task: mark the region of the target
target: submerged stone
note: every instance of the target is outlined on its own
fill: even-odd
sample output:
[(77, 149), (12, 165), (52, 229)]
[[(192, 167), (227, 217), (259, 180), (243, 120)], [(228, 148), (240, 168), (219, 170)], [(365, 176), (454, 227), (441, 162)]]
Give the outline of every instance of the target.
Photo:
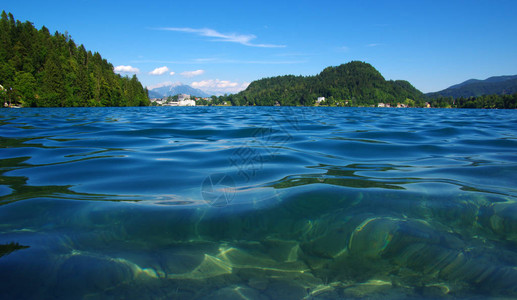
[(167, 277), (169, 279), (194, 279), (199, 280), (218, 276), (232, 273), (232, 266), (226, 262), (216, 257), (206, 254), (205, 255), (203, 261), (194, 269), (190, 272), (181, 274), (168, 274)]
[(130, 266), (121, 262), (107, 258), (103, 258), (78, 254), (80, 255), (73, 255), (64, 261), (58, 270), (56, 293), (65, 298), (75, 294), (79, 291), (83, 291), (85, 295), (91, 290), (100, 291), (116, 288), (119, 285), (130, 282), (134, 279), (135, 274)]
[(495, 203), (490, 206), (485, 208), (480, 216), (480, 223), (485, 226), (491, 229), (493, 233), (517, 245), (517, 202), (507, 202), (505, 203)]
[(266, 300), (270, 299), (267, 296), (263, 295), (258, 291), (254, 289), (247, 287), (236, 286), (234, 287), (226, 287), (218, 290), (214, 292), (206, 297), (208, 299), (233, 300), (244, 300), (249, 299)]
[(378, 294), (391, 289), (392, 285), (391, 282), (376, 279), (372, 279), (366, 282), (355, 284), (351, 286), (344, 289), (343, 293), (345, 297), (352, 297), (361, 298)]
[(268, 285), (267, 290), (264, 290), (264, 294), (268, 296), (271, 299), (302, 299), (308, 295), (307, 288), (300, 285), (295, 281), (277, 280)]

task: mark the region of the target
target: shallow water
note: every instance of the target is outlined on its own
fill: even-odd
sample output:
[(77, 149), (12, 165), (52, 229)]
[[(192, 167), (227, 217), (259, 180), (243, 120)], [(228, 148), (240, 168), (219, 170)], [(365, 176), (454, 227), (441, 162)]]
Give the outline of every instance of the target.
[(517, 290), (517, 112), (508, 110), (471, 110), (348, 108), (289, 108), (162, 107), (138, 108), (1, 109), (0, 119), (0, 299), (42, 298), (134, 298), (139, 299), (202, 298), (236, 299), (433, 298), (516, 298)]

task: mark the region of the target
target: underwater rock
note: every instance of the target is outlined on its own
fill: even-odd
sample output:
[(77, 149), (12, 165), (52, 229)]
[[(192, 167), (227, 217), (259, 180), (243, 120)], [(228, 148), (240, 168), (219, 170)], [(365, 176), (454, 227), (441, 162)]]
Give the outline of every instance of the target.
[(371, 296), (391, 289), (392, 285), (391, 282), (376, 279), (372, 279), (366, 282), (356, 284), (344, 289), (343, 291), (343, 295), (348, 298), (351, 297), (358, 298), (362, 298), (367, 296)]
[(477, 292), (490, 290), (493, 294), (508, 294), (515, 295), (517, 288), (517, 268), (509, 266), (494, 255), (488, 255), (489, 251), (496, 251), (496, 249), (485, 249), (482, 255), (465, 251), (466, 244), (449, 232), (439, 231), (426, 222), (419, 220), (404, 220), (386, 217), (379, 217), (365, 219), (353, 232), (349, 240), (349, 250), (350, 256), (349, 260), (374, 259), (380, 263), (388, 260), (393, 268), (407, 268), (420, 272), (427, 281), (437, 279), (468, 283), (475, 287)]
[(264, 292), (270, 299), (301, 299), (308, 295), (307, 288), (300, 285), (293, 281), (285, 281), (277, 280), (272, 282)]
[(331, 215), (327, 215), (317, 220), (307, 220), (307, 230), (301, 238), (301, 242), (300, 246), (304, 253), (315, 257), (333, 259), (348, 254), (348, 243), (349, 237), (354, 230), (357, 224), (361, 223), (364, 219), (373, 216), (370, 214), (362, 214), (354, 215), (354, 210), (346, 213), (336, 213)]
[(429, 284), (421, 288), (420, 289), (420, 293), (423, 297), (435, 299), (438, 298), (444, 298), (450, 291), (450, 289), (446, 284), (442, 283), (439, 284), (437, 283), (433, 284)]
[(351, 255), (358, 255), (369, 258), (377, 258), (384, 251), (391, 241), (398, 226), (398, 220), (387, 218), (368, 218), (358, 226), (356, 228), (351, 235), (349, 239), (348, 246)]
[(226, 287), (218, 290), (211, 294), (206, 297), (206, 299), (211, 299), (232, 300), (255, 299), (261, 300), (265, 300), (270, 299), (264, 295), (260, 294), (257, 290), (247, 287), (236, 286), (234, 287)]
[(338, 291), (336, 289), (332, 284), (321, 284), (317, 286), (307, 290), (308, 294), (304, 299), (339, 299)]
[(218, 246), (216, 243), (202, 242), (192, 242), (190, 243), (182, 243), (172, 244), (167, 247), (161, 248), (161, 251), (151, 258), (155, 261), (146, 262), (146, 266), (154, 267), (161, 270), (165, 274), (183, 274), (191, 272), (205, 260), (207, 254), (217, 253)]
[(77, 295), (78, 291), (83, 291), (78, 294), (86, 295), (93, 290), (103, 290), (112, 289), (122, 284), (130, 282), (134, 279), (134, 272), (130, 266), (115, 260), (96, 257), (78, 254), (71, 256), (65, 261), (61, 265), (58, 270), (56, 292), (66, 299), (67, 295)]
[(271, 239), (269, 238), (260, 242), (266, 249), (266, 254), (272, 258), (278, 261), (283, 262), (294, 262), (298, 260), (301, 251), (299, 243), (300, 242), (294, 241), (275, 239)]
[(264, 254), (259, 252), (248, 252), (236, 247), (226, 246), (221, 246), (219, 252), (216, 257), (227, 263), (229, 265), (236, 269), (253, 269), (266, 271), (277, 276), (282, 276), (282, 274), (302, 274), (311, 270), (303, 262), (298, 260), (290, 262), (289, 261), (279, 262)]
[(197, 280), (209, 278), (232, 273), (232, 266), (226, 262), (216, 257), (206, 254), (205, 255), (203, 261), (196, 268), (191, 271), (187, 273), (177, 274), (168, 274), (167, 277), (169, 279), (197, 279)]
[(506, 202), (502, 203), (495, 203), (482, 209), (479, 217), (479, 221), (482, 226), (491, 229), (493, 233), (506, 240), (510, 241), (515, 244), (517, 244), (517, 203), (513, 202)]
[(342, 230), (342, 225), (328, 224), (328, 226), (321, 224), (316, 224), (314, 231), (322, 230), (321, 234), (316, 234), (312, 231), (312, 237), (301, 244), (301, 249), (306, 253), (313, 256), (332, 259), (344, 254), (347, 252), (347, 237), (348, 235), (346, 231)]
[[(348, 243), (348, 248), (351, 255), (357, 255), (363, 257), (373, 258), (390, 257), (399, 255), (401, 251), (409, 246), (418, 243), (431, 244), (456, 243), (458, 240), (451, 237), (447, 239), (442, 238), (445, 233), (438, 233), (432, 226), (423, 220), (400, 219), (389, 217), (374, 217), (365, 220), (355, 228), (350, 237)], [(452, 245), (445, 245), (444, 246), (449, 247)]]
[(487, 202), (486, 199), (477, 197), (475, 198), (471, 195), (459, 196), (459, 195), (451, 198), (425, 199), (427, 200), (420, 203), (422, 211), (420, 213), (424, 219), (439, 222), (460, 231), (471, 231), (476, 221), (480, 206), (481, 207)]
[(266, 278), (250, 278), (248, 281), (248, 286), (250, 286), (252, 288), (259, 290), (265, 290), (267, 287), (269, 283), (269, 280)]

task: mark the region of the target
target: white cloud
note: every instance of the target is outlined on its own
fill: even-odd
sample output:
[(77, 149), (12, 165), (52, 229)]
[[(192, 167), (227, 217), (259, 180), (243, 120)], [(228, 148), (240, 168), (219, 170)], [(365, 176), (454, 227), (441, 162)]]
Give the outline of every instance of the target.
[(223, 88), (234, 87), (238, 86), (238, 83), (229, 81), (221, 80), (215, 79), (217, 80), (207, 80), (198, 82), (194, 82), (193, 81), (192, 86), (196, 88)]
[(147, 88), (150, 90), (163, 87), (166, 86), (176, 86), (183, 85), (183, 83), (179, 82), (165, 81), (167, 82), (164, 82), (149, 86)]
[(172, 71), (169, 73), (171, 76), (176, 74), (175, 73), (174, 71), (173, 71)]
[(139, 69), (128, 65), (122, 65), (114, 67), (114, 72), (119, 73), (139, 73), (140, 71)]
[(201, 75), (205, 73), (205, 71), (203, 70), (197, 70), (193, 71), (186, 71), (179, 74), (183, 76), (185, 77), (189, 77), (188, 78)]
[(165, 66), (157, 68), (150, 72), (148, 73), (151, 75), (162, 75), (169, 71), (168, 67)]
[(241, 91), (245, 89), (250, 85), (246, 82), (242, 83), (233, 82), (226, 80), (212, 79), (196, 82), (192, 82), (191, 85), (192, 87), (200, 89), (206, 91), (220, 93), (236, 93)]
[(365, 46), (370, 47), (374, 47), (381, 46), (384, 44), (378, 43), (371, 43)]
[(252, 34), (235, 34), (237, 33), (226, 34), (220, 33), (213, 29), (207, 28), (196, 29), (192, 28), (159, 28), (159, 30), (163, 30), (170, 31), (191, 33), (196, 34), (202, 36), (214, 38), (213, 42), (214, 41), (223, 42), (229, 42), (238, 43), (243, 45), (252, 47), (271, 48), (282, 48), (287, 47), (284, 45), (262, 44), (255, 44), (250, 42), (258, 37)]

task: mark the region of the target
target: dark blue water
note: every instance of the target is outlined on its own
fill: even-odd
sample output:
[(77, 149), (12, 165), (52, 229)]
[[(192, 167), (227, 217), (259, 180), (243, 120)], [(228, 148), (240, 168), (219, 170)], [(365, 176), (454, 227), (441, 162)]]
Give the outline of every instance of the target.
[(462, 298), (517, 298), (517, 112), (508, 110), (469, 110), (349, 108), (261, 108), (163, 107), (159, 108), (1, 109), (0, 119), (0, 299), (92, 299), (105, 298), (160, 299), (213, 298), (217, 299)]

